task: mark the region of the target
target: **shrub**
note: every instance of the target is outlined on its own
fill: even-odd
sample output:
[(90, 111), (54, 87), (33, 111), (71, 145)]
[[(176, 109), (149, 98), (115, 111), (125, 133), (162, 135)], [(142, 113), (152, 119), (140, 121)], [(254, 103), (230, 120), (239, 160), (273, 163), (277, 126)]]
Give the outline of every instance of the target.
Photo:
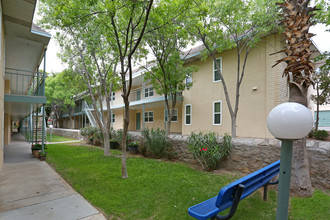
[(81, 128), (81, 134), (84, 138), (89, 139), (90, 136), (93, 136), (96, 131), (99, 130), (97, 127), (84, 127), (86, 128)]
[(97, 127), (86, 127), (81, 129), (81, 135), (87, 140), (91, 142), (96, 145), (103, 145), (103, 134), (101, 130)]
[(35, 144), (31, 146), (31, 150), (41, 150), (42, 149), (42, 145), (40, 144)]
[(144, 155), (149, 156), (155, 158), (164, 158), (171, 159), (175, 158), (175, 153), (171, 143), (168, 139), (165, 130), (161, 130), (159, 128), (155, 129), (146, 129), (142, 131), (142, 134), (145, 140), (145, 142), (141, 145), (142, 151), (146, 151), (144, 152), (140, 152)]
[(139, 153), (146, 157), (147, 155), (146, 142), (144, 138), (141, 138), (140, 141), (140, 145), (138, 149)]
[[(111, 130), (112, 134), (111, 132), (111, 139), (117, 141), (121, 149), (122, 141), (123, 133), (123, 129), (113, 130), (115, 129)], [(128, 150), (128, 141), (131, 140), (131, 137), (129, 133), (127, 133), (126, 138), (126, 150)]]
[(129, 140), (128, 146), (133, 147), (139, 147), (140, 143), (137, 141), (135, 141), (131, 140), (130, 142)]
[(314, 137), (319, 140), (325, 140), (329, 135), (327, 131), (325, 130), (316, 130), (314, 133)]
[(194, 159), (201, 165), (204, 170), (210, 171), (215, 169), (218, 163), (222, 157), (228, 155), (230, 151), (232, 143), (231, 142), (231, 136), (226, 133), (223, 138), (220, 144), (217, 141), (218, 136), (213, 132), (204, 133), (200, 132), (197, 135), (193, 132), (188, 139), (188, 146), (193, 155)]
[(314, 136), (316, 130), (314, 129), (313, 129), (309, 132), (308, 137), (311, 138)]

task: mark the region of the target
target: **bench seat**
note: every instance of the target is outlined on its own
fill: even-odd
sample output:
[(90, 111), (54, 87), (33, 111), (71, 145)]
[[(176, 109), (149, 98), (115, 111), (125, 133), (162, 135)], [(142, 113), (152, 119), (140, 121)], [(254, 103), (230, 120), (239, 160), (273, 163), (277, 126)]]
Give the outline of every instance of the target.
[(215, 205), (217, 198), (217, 196), (214, 197), (196, 205), (189, 208), (189, 215), (197, 219), (204, 220), (206, 220), (222, 211), (217, 207)]
[[(231, 183), (225, 186), (219, 191), (218, 195), (212, 198), (193, 206), (188, 209), (188, 214), (193, 217), (200, 220), (206, 220), (215, 216), (219, 213), (225, 210), (230, 207), (232, 207), (234, 213), (235, 212), (239, 201), (247, 197), (255, 191), (261, 187), (265, 187), (264, 193), (267, 193), (267, 184), (275, 184), (270, 182), (279, 172), (280, 166), (280, 160), (279, 160), (259, 170), (254, 172)], [(231, 211), (228, 215), (228, 217), (232, 216)]]

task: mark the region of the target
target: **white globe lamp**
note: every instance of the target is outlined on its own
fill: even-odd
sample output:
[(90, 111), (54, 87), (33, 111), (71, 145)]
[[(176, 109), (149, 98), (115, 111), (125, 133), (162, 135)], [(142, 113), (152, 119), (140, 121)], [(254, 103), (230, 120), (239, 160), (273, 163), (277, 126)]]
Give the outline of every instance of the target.
[(313, 118), (311, 113), (308, 108), (298, 103), (291, 102), (287, 102), (279, 105), (272, 109), (268, 116), (267, 125), (268, 129), (273, 136), (278, 139), (285, 140), (295, 140), (300, 139), (304, 137), (312, 130), (313, 126)]

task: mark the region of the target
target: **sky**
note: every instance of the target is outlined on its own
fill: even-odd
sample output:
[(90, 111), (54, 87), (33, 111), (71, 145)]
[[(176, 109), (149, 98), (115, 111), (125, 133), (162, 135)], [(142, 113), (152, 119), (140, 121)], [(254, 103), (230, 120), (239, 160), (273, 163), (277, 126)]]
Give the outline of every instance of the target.
[[(54, 38), (51, 38), (50, 42), (47, 49), (46, 60), (46, 71), (48, 72), (55, 73), (60, 72), (65, 69), (67, 65), (62, 63), (60, 59), (56, 56), (60, 51), (60, 47), (57, 43)], [(326, 32), (326, 26), (322, 24), (318, 24), (310, 28), (310, 32), (316, 34), (312, 39), (314, 41), (318, 48), (322, 52), (326, 51), (330, 51), (330, 32)], [(37, 13), (35, 13), (35, 19), (36, 21), (39, 17)], [(51, 31), (50, 34), (55, 35), (55, 31)]]

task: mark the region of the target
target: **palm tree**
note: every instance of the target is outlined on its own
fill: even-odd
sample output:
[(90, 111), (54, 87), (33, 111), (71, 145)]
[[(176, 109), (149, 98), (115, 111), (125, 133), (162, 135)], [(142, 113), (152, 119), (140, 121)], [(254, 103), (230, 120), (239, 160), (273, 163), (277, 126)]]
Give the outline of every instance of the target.
[[(277, 61), (273, 67), (284, 61), (287, 65), (283, 72), (283, 76), (287, 77), (289, 89), (289, 102), (296, 102), (308, 107), (307, 91), (309, 86), (313, 84), (312, 78), (312, 74), (314, 71), (314, 65), (310, 59), (313, 52), (310, 48), (312, 43), (310, 39), (315, 34), (308, 33), (310, 28), (313, 24), (310, 19), (316, 14), (311, 13), (317, 9), (308, 6), (310, 0), (284, 0), (284, 3), (277, 3), (282, 10), (282, 19), (281, 23), (284, 28), (283, 32), (285, 40), (285, 49), (277, 53), (284, 52), (287, 56)], [(292, 167), (291, 188), (291, 192), (300, 196), (312, 196), (312, 189), (309, 171), (309, 166), (307, 158), (306, 143), (306, 138), (294, 142)]]

